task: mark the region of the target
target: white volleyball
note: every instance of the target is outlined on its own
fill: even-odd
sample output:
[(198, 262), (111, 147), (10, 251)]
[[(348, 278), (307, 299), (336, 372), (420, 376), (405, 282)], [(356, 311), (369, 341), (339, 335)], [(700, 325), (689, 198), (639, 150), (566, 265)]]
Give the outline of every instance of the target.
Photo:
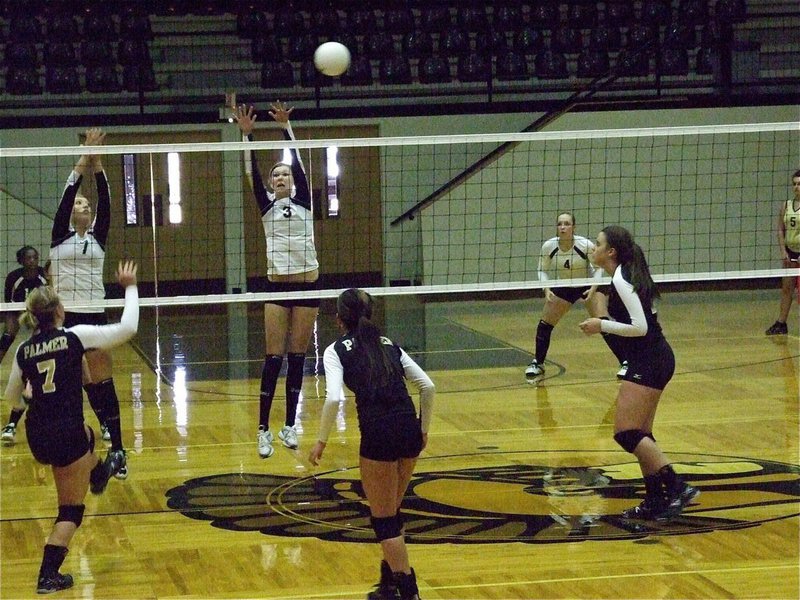
[(351, 57), (350, 53), (347, 47), (338, 42), (325, 42), (318, 47), (314, 54), (314, 63), (316, 67), (322, 74), (334, 77), (341, 75), (349, 68)]

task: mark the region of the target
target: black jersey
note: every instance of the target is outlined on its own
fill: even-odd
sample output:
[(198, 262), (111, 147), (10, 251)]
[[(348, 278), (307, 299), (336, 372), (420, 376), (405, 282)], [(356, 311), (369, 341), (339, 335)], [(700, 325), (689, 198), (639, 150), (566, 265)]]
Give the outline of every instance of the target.
[(33, 277), (29, 278), (25, 276), (25, 270), (23, 266), (10, 272), (7, 276), (5, 282), (5, 290), (4, 301), (8, 303), (11, 302), (25, 302), (29, 293), (40, 286), (47, 285), (47, 280), (45, 276), (45, 270), (41, 267), (37, 267), (37, 274)]
[(79, 337), (70, 330), (60, 328), (37, 333), (20, 345), (16, 357), (24, 381), (30, 382), (32, 391), (27, 414), (27, 426), (41, 429), (56, 428), (83, 424), (82, 359), (85, 349)]
[(333, 344), (333, 348), (341, 364), (344, 384), (354, 393), (360, 427), (391, 413), (407, 413), (416, 414), (415, 407), (405, 384), (404, 369), (401, 359), (401, 348), (385, 337), (381, 337), (381, 342), (388, 347), (390, 359), (395, 368), (394, 373), (384, 385), (377, 386), (370, 380), (366, 354), (359, 350), (357, 342), (352, 335), (346, 335), (341, 337)]
[(618, 336), (623, 345), (622, 355), (626, 357), (648, 355), (660, 348), (666, 341), (657, 317), (657, 313), (653, 310), (652, 301), (648, 299), (643, 300), (635, 291), (629, 280), (629, 273), (620, 265), (616, 270), (613, 276), (608, 305), (609, 314), (615, 321), (602, 321), (601, 327), (604, 332)]

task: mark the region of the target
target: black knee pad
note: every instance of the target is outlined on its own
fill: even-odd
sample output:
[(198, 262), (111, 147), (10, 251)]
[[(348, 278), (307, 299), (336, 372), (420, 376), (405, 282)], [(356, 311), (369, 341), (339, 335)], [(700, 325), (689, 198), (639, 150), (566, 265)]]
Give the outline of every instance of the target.
[(371, 523), (377, 537), (378, 541), (395, 538), (401, 536), (401, 523), (396, 514), (394, 516), (388, 517), (371, 517)]
[(654, 442), (656, 442), (656, 438), (654, 436), (652, 432), (645, 432), (645, 437), (649, 438), (650, 439)]
[(80, 504), (78, 505), (59, 505), (58, 515), (55, 522), (71, 522), (75, 523), (76, 527), (80, 527), (83, 517), (85, 509), (85, 504)]
[(614, 440), (624, 449), (631, 454), (640, 442), (647, 436), (645, 432), (637, 429), (632, 429), (630, 430), (620, 431), (614, 435)]
[(14, 340), (14, 336), (11, 336), (8, 332), (4, 332), (0, 338), (0, 351), (5, 352), (10, 348)]

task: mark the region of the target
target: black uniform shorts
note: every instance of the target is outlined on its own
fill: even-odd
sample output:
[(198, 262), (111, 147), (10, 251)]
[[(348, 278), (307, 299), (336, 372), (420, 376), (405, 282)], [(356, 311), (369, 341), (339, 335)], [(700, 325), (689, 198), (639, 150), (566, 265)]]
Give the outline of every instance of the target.
[(369, 459), (379, 461), (396, 461), (402, 458), (416, 458), (422, 450), (422, 433), (420, 423), (415, 414), (409, 412), (390, 414), (363, 425), (361, 431), (360, 456)]
[(29, 447), (34, 457), (40, 463), (60, 467), (65, 467), (80, 459), (85, 453), (93, 451), (93, 431), (88, 438), (84, 424), (71, 424), (61, 427), (44, 429), (30, 426), (26, 419), (26, 434)]
[(628, 358), (628, 368), (623, 380), (628, 381), (659, 390), (663, 390), (671, 379), (675, 370), (675, 358), (672, 349), (667, 341), (663, 340), (647, 352), (637, 354)]
[(573, 304), (581, 298), (584, 293), (590, 289), (588, 286), (583, 286), (579, 287), (555, 287), (550, 289), (554, 295), (572, 304)]
[[(266, 281), (261, 291), (268, 293), (313, 291), (321, 289), (319, 279), (312, 282), (280, 282)], [(299, 298), (288, 300), (270, 300), (265, 303), (269, 304), (273, 304), (287, 308), (298, 307), (320, 308), (320, 298)]]

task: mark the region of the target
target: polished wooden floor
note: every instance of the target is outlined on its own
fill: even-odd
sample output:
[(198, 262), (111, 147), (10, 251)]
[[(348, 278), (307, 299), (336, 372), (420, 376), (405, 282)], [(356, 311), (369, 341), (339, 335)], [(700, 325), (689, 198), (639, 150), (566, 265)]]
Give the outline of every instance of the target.
[[(762, 335), (777, 311), (777, 291), (668, 293), (661, 307), (661, 320), (678, 358), (677, 374), (663, 396), (654, 431), (660, 445), (703, 494), (678, 520), (653, 526), (626, 522), (616, 515), (640, 500), (641, 484), (635, 463), (612, 442), (613, 400), (617, 386), (613, 358), (599, 337), (585, 338), (576, 327), (586, 314), (576, 306), (554, 331), (546, 380), (536, 387), (523, 379), (541, 309), (541, 300), (417, 304), (408, 298), (386, 301), (382, 315), (389, 333), (414, 351), (438, 386), (430, 443), (420, 460), (406, 506), (410, 553), (423, 598), (797, 598), (800, 592), (798, 426), (798, 325), (795, 311), (789, 336), (769, 338)], [(136, 345), (115, 350), (115, 369), (131, 475), (126, 481), (112, 481), (104, 496), (87, 498), (86, 516), (61, 571), (75, 575), (76, 587), (55, 595), (64, 598), (362, 598), (376, 580), (380, 551), (371, 536), (357, 470), (358, 432), (351, 398), (343, 406), (323, 464), (314, 470), (304, 459), (316, 432), (325, 383), (310, 357), (299, 419), (300, 450), (278, 447), (270, 460), (257, 457), (255, 433), (259, 373), (263, 344), (258, 308), (180, 317), (145, 313)], [(0, 450), (0, 598), (33, 597), (42, 545), (57, 512), (51, 473), (31, 458), (22, 429), (15, 445)], [(330, 313), (321, 315), (317, 344), (321, 349), (334, 335)], [(284, 416), (281, 380), (272, 419), (273, 431)], [(0, 371), (4, 383), (8, 374), (8, 356)], [(87, 406), (87, 421), (96, 424)]]

